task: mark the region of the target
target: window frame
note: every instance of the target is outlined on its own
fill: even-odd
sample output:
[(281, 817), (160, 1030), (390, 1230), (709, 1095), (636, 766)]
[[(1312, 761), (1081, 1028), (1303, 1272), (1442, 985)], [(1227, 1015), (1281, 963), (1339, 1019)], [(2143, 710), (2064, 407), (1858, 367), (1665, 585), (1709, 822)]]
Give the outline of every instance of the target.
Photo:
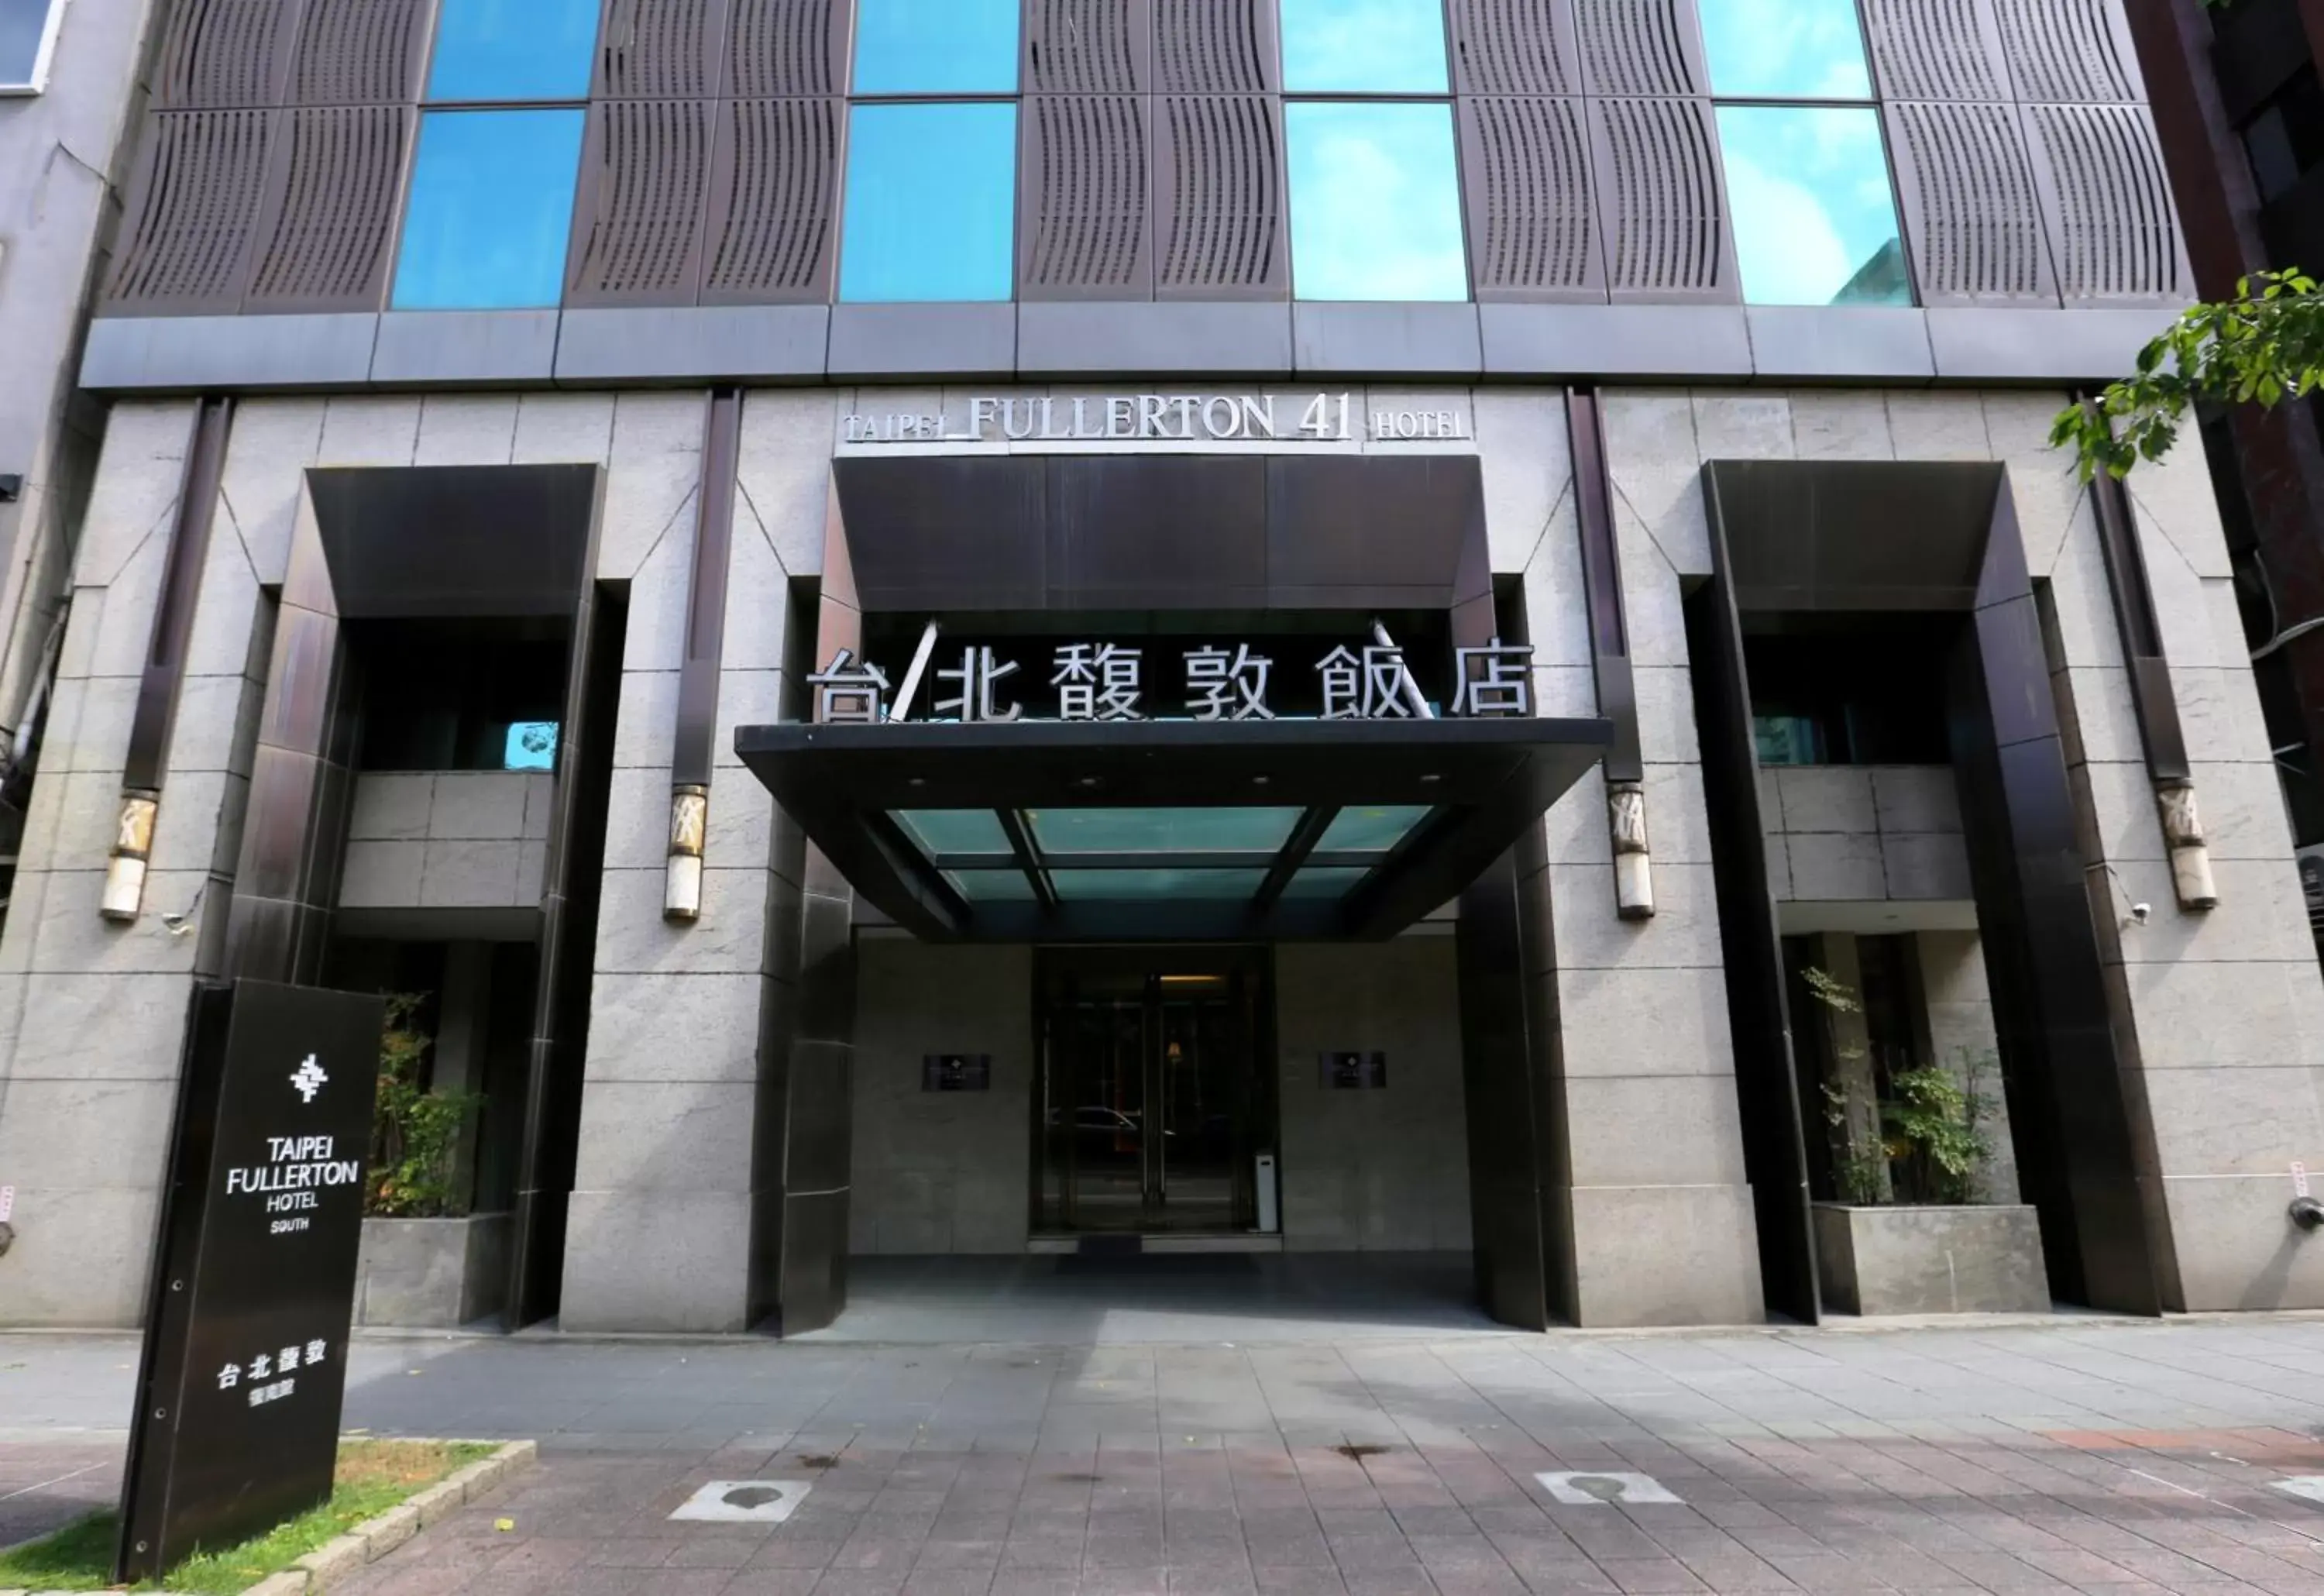
[[(1288, 87), (1287, 51), (1283, 37), (1282, 0), (1263, 0), (1274, 13), (1277, 86), (1274, 97), (1279, 106), (1283, 141), (1283, 237), (1286, 265), (1286, 302), (1292, 305), (1347, 306), (1389, 304), (1477, 305), (1476, 261), (1470, 234), (1468, 158), (1462, 136), (1459, 106), (1462, 96), (1454, 17), (1448, 0), (1434, 0), (1440, 18), (1445, 86), (1443, 91), (1294, 90)], [(1443, 106), (1447, 117), (1452, 144), (1453, 195), (1462, 265), (1463, 292), (1458, 300), (1397, 300), (1302, 298), (1299, 288), (1297, 198), (1294, 190), (1290, 133), (1293, 106), (1312, 104), (1337, 106), (1409, 105)]]
[[(1718, 91), (1702, 7), (1718, 0), (1696, 0), (1692, 19), (1703, 74), (1703, 98), (1710, 106), (1712, 141), (1719, 162), (1728, 247), (1732, 260), (1738, 303), (1747, 309), (1922, 311), (1927, 309), (1914, 257), (1904, 198), (1904, 189), (1861, 0), (1846, 0), (1846, 7), (1856, 22), (1858, 42), (1863, 56), (1867, 89), (1862, 97), (1724, 94)], [(1861, 110), (1871, 117), (1878, 140), (1900, 262), (1908, 298), (1899, 305), (1801, 304), (1753, 300), (1747, 282), (1733, 189), (1720, 113), (1729, 107), (1786, 110)]]
[[(842, 126), (835, 212), (837, 232), (832, 252), (830, 306), (885, 307), (906, 305), (984, 306), (1019, 304), (1023, 293), (1023, 243), (1027, 196), (1024, 150), (1028, 72), (1023, 8), (1016, 7), (1015, 84), (1010, 90), (970, 93), (954, 90), (915, 91), (884, 90), (860, 92), (856, 82), (861, 36), (854, 31), (856, 0), (846, 0), (851, 28), (846, 51)], [(845, 296), (853, 203), (854, 115), (860, 106), (930, 106), (991, 105), (1009, 106), (1012, 114), (1009, 189), (1010, 198), (1008, 292), (1001, 300), (961, 298), (933, 300), (855, 300)]]
[(72, 0), (46, 0), (45, 16), (35, 44), (30, 69), (22, 82), (0, 78), (0, 99), (36, 97), (47, 92), (48, 82), (65, 14)]

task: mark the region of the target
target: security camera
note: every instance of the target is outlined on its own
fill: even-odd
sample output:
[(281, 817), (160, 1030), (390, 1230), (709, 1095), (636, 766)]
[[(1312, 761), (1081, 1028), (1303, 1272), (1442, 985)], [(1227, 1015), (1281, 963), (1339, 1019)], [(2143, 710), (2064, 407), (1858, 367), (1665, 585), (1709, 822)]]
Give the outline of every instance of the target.
[(165, 929), (173, 936), (180, 936), (189, 933), (191, 928), (188, 915), (184, 913), (164, 913), (161, 918)]
[(2313, 1232), (2324, 1226), (2324, 1204), (2310, 1196), (2304, 1195), (2296, 1198), (2290, 1206), (2289, 1218), (2304, 1232)]
[(2139, 926), (2145, 926), (2149, 921), (2153, 912), (2150, 905), (2144, 902), (2133, 904), (2130, 912), (2131, 921)]

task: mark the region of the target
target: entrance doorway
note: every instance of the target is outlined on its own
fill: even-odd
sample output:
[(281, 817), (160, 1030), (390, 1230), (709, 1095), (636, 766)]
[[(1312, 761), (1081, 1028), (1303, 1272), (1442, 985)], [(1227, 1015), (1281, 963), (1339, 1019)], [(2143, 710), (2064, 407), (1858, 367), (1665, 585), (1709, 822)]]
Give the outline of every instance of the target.
[(1259, 1158), (1277, 1146), (1271, 1072), (1259, 1067), (1270, 1052), (1268, 956), (1264, 947), (1045, 949), (1038, 964), (1036, 991), (1039, 1066), (1035, 1102), (1034, 1231), (1050, 1234), (1243, 1234), (1257, 1230), (1260, 1217)]

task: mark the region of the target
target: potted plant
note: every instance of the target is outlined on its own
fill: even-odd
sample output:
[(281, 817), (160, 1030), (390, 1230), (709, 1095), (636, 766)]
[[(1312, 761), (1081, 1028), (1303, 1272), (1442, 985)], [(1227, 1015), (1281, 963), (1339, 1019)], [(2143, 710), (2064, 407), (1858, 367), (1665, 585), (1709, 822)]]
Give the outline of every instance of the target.
[(472, 1214), (460, 1148), (482, 1104), (481, 1094), (430, 1089), (424, 1066), (432, 1040), (412, 1023), (421, 1000), (412, 993), (390, 995), (378, 1075), (356, 1306), (357, 1324), (441, 1328), (463, 1324), (498, 1311), (503, 1296), (509, 1221), (505, 1213)]
[(2036, 1213), (2029, 1204), (1990, 1202), (1987, 1183), (1995, 1101), (1982, 1087), (1998, 1070), (1993, 1054), (1962, 1048), (1954, 1065), (1919, 1063), (1877, 1071), (1840, 1021), (1861, 1010), (1857, 993), (1824, 971), (1810, 969), (1805, 982), (1825, 1027), (1838, 1078), (1821, 1084), (1834, 1199), (1813, 1204), (1813, 1224), (1824, 1302), (1835, 1310), (1861, 1315), (2043, 1310), (2051, 1302)]

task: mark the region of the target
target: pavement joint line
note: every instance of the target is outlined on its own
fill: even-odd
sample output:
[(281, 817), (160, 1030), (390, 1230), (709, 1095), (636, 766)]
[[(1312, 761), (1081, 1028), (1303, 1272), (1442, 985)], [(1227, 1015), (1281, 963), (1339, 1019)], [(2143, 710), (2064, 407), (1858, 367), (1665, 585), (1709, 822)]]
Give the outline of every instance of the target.
[(0, 1496), (0, 1502), (12, 1500), (67, 1481), (111, 1465), (101, 1462), (88, 1464), (57, 1476), (25, 1486)]

